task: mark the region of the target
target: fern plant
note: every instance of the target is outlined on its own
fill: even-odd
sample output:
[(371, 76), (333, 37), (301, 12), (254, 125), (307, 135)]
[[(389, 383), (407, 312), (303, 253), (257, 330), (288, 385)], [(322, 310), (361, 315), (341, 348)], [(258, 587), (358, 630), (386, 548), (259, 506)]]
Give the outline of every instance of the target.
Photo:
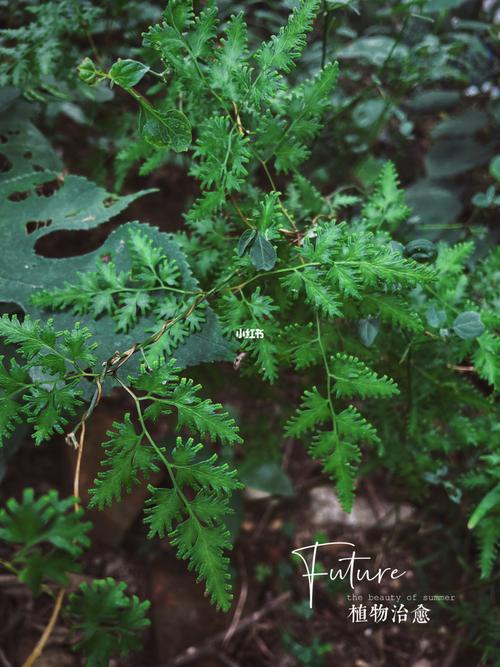
[[(172, 144), (165, 128), (183, 112), (182, 132), (187, 143), (190, 125), (195, 138), (190, 173), (199, 182), (202, 193), (185, 215), (188, 232), (178, 237), (197, 267), (200, 280), (229, 282), (235, 270), (245, 277), (219, 297), (214, 306), (229, 337), (239, 328), (263, 328), (264, 337), (242, 341), (241, 349), (255, 362), (255, 369), (269, 383), (277, 382), (279, 369), (291, 365), (302, 372), (319, 364), (324, 374), (324, 387), (305, 390), (302, 407), (287, 425), (286, 434), (299, 437), (312, 430), (311, 453), (335, 481), (345, 510), (351, 508), (362, 443), (383, 448), (374, 426), (359, 412), (359, 400), (373, 414), (373, 398), (394, 397), (399, 391), (394, 381), (370, 368), (370, 351), (380, 331), (385, 331), (385, 364), (399, 377), (401, 364), (406, 368), (402, 399), (408, 418), (405, 439), (417, 437), (413, 382), (414, 357), (438, 349), (436, 363), (447, 363), (448, 373), (473, 354), (475, 372), (497, 388), (497, 321), (490, 309), (463, 294), (472, 244), (437, 248), (425, 238), (401, 244), (399, 234), (410, 214), (393, 165), (385, 164), (372, 192), (349, 223), (338, 221), (339, 210), (358, 205), (359, 197), (337, 192), (324, 197), (300, 170), (310, 154), (339, 76), (337, 63), (326, 63), (312, 78), (297, 87), (287, 77), (303, 49), (320, 2), (300, 1), (285, 27), (255, 50), (251, 51), (243, 14), (233, 16), (220, 27), (215, 6), (195, 15), (190, 2), (170, 2), (162, 22), (144, 33), (144, 45), (156, 51), (164, 80), (154, 87), (155, 102), (148, 101), (134, 88), (158, 62), (119, 61), (106, 73), (87, 61), (81, 73), (92, 81), (107, 79), (130, 94), (140, 103), (139, 142), (150, 145), (148, 158), (158, 163), (174, 150), (186, 147)], [(389, 358), (400, 348), (400, 367)], [(156, 111), (147, 132), (144, 120)], [(458, 289), (451, 287), (459, 275)], [(427, 413), (421, 424), (429, 424)]]
[[(70, 574), (80, 571), (78, 559), (91, 544), (87, 534), (91, 526), (90, 522), (83, 521), (83, 510), (74, 507), (77, 498), (59, 499), (57, 491), (52, 491), (35, 499), (34, 489), (26, 488), (20, 501), (13, 498), (7, 501), (5, 508), (0, 510), (0, 536), (4, 543), (15, 549), (10, 561), (2, 561), (2, 565), (11, 571), (37, 595), (43, 592), (54, 595), (53, 585), (62, 586), (56, 597), (56, 610), (63, 604), (65, 590), (70, 584)], [(72, 645), (74, 649), (83, 653), (92, 667), (106, 667), (112, 657), (126, 654), (140, 647), (139, 634), (150, 624), (145, 614), (149, 606), (149, 601), (140, 602), (136, 595), (131, 597), (125, 593), (126, 585), (109, 578), (81, 584), (78, 590), (70, 594), (63, 611), (69, 631), (81, 637)]]

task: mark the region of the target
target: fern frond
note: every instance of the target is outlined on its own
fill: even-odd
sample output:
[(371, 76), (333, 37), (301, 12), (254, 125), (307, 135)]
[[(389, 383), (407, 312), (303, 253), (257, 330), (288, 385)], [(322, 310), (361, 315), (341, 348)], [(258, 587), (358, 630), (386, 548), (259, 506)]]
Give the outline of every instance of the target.
[(339, 397), (347, 397), (351, 398), (357, 396), (364, 398), (369, 397), (389, 397), (398, 394), (399, 390), (394, 381), (386, 376), (379, 376), (358, 359), (352, 356), (341, 353), (337, 353), (331, 360), (331, 370), (332, 376), (335, 380), (334, 389), (335, 394)]
[(102, 509), (106, 505), (111, 505), (114, 499), (121, 500), (124, 490), (130, 492), (133, 485), (139, 482), (138, 474), (148, 477), (151, 472), (159, 470), (157, 463), (159, 459), (156, 453), (144, 438), (142, 433), (137, 433), (131, 421), (130, 413), (126, 413), (122, 423), (113, 422), (113, 429), (107, 432), (109, 439), (102, 445), (105, 451), (105, 457), (100, 465), (106, 469), (98, 473), (93, 488), (89, 490), (90, 500), (90, 506)]
[(295, 60), (299, 58), (306, 44), (306, 34), (312, 30), (312, 25), (320, 6), (320, 0), (302, 0), (290, 16), (286, 26), (282, 27), (276, 36), (272, 36), (270, 40), (261, 46), (254, 56), (261, 68), (265, 77), (274, 72), (288, 72), (292, 69)]
[(197, 581), (204, 580), (206, 584), (206, 590), (213, 603), (224, 611), (229, 609), (232, 597), (230, 593), (230, 575), (228, 571), (229, 560), (224, 554), (225, 550), (231, 548), (231, 543), (229, 533), (223, 525), (203, 526), (191, 516), (177, 525), (175, 529), (170, 536), (172, 544), (177, 548), (178, 557), (188, 562), (188, 569), (196, 571), (198, 576)]
[(335, 431), (324, 431), (318, 433), (314, 436), (309, 449), (311, 456), (322, 463), (324, 472), (329, 475), (335, 483), (340, 502), (345, 511), (350, 511), (353, 505), (356, 474), (361, 455), (359, 448), (347, 439), (340, 439)]
[(208, 119), (202, 124), (193, 155), (195, 159), (190, 171), (191, 175), (198, 179), (205, 188), (214, 188), (223, 192), (229, 193), (240, 189), (248, 172), (246, 166), (250, 159), (250, 152), (248, 146), (248, 139), (234, 127), (226, 116), (215, 116)]
[(410, 215), (410, 208), (406, 205), (404, 192), (400, 187), (398, 175), (395, 166), (392, 162), (386, 162), (382, 169), (373, 192), (362, 210), (362, 216), (367, 222), (371, 229), (380, 229), (385, 225), (388, 230), (393, 230)]
[(74, 511), (74, 498), (59, 499), (57, 491), (52, 491), (37, 498), (32, 488), (25, 488), (20, 502), (13, 498), (7, 501), (6, 508), (0, 510), (0, 538), (3, 542), (19, 547), (12, 560), (19, 573), (20, 580), (27, 584), (35, 595), (39, 593), (43, 581), (51, 581), (64, 586), (69, 583), (68, 573), (80, 571), (76, 560), (90, 544), (87, 534), (91, 527), (90, 522), (83, 522), (83, 510)]
[[(242, 486), (236, 479), (236, 473), (226, 464), (217, 464), (217, 454), (200, 460), (200, 454), (204, 449), (201, 444), (195, 444), (191, 438), (185, 441), (177, 437), (176, 446), (172, 452), (172, 462), (168, 465), (174, 487), (161, 489), (149, 487), (152, 494), (147, 503), (145, 523), (149, 524), (149, 537), (168, 535), (180, 558), (188, 561), (188, 567), (195, 570), (199, 580), (205, 581), (207, 591), (215, 605), (226, 611), (231, 602), (230, 576), (228, 570), (228, 559), (223, 552), (232, 547), (229, 533), (223, 522), (224, 517), (231, 512), (228, 503), (228, 494)], [(188, 500), (182, 489), (187, 485), (197, 494), (192, 501)]]
[(363, 306), (368, 314), (379, 316), (381, 319), (389, 322), (396, 326), (400, 326), (416, 333), (423, 331), (424, 327), (422, 320), (416, 312), (401, 298), (397, 296), (388, 294), (379, 294), (375, 295), (365, 295), (363, 299)]
[(79, 636), (76, 648), (87, 657), (87, 667), (102, 667), (109, 664), (112, 655), (126, 655), (131, 651), (139, 649), (141, 645), (139, 634), (151, 624), (145, 616), (150, 605), (149, 601), (140, 602), (137, 596), (130, 596), (125, 593), (127, 587), (124, 582), (117, 582), (111, 578), (101, 579), (96, 579), (90, 583), (84, 582), (69, 597), (66, 612)]
[(301, 404), (294, 416), (288, 421), (285, 430), (286, 435), (290, 437), (299, 437), (308, 431), (315, 429), (316, 427), (325, 423), (330, 417), (330, 410), (328, 400), (321, 395), (315, 386), (310, 390), (305, 390)]
[(200, 397), (199, 393), (202, 388), (200, 384), (195, 385), (192, 379), (184, 378), (178, 378), (178, 370), (175, 366), (175, 361), (171, 361), (166, 364), (158, 360), (150, 371), (145, 370), (136, 377), (129, 377), (132, 387), (147, 392), (146, 398), (150, 399), (152, 403), (145, 411), (146, 417), (152, 419), (157, 418), (159, 414), (171, 414), (175, 408), (177, 412), (177, 429), (185, 427), (191, 431), (197, 432), (202, 436), (206, 436), (213, 440), (217, 439), (226, 444), (234, 444), (242, 442), (235, 422), (224, 409), (222, 405)]

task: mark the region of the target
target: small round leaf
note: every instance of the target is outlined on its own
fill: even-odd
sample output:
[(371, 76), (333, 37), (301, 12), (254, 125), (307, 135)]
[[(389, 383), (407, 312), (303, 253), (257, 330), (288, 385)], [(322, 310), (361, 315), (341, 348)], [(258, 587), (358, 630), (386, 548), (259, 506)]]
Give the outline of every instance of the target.
[(243, 256), (248, 249), (249, 249), (257, 234), (256, 230), (249, 229), (244, 231), (239, 240), (237, 250), (239, 257)]
[(363, 344), (367, 347), (371, 347), (373, 344), (379, 332), (380, 324), (378, 318), (369, 317), (360, 320), (358, 324), (358, 333), (361, 340)]
[(407, 244), (404, 252), (405, 256), (419, 262), (430, 262), (434, 260), (437, 254), (436, 246), (433, 242), (427, 239), (415, 239)]
[(491, 162), (489, 167), (490, 173), (496, 180), (500, 180), (500, 155), (497, 155)]
[(259, 234), (257, 234), (250, 251), (250, 257), (253, 265), (259, 270), (271, 270), (275, 265), (277, 258), (276, 250), (269, 241)]
[(453, 324), (453, 330), (457, 336), (464, 340), (474, 339), (480, 336), (485, 331), (485, 327), (481, 320), (479, 313), (474, 311), (465, 311), (457, 316)]
[(109, 75), (114, 83), (124, 88), (130, 88), (138, 84), (146, 73), (150, 68), (146, 65), (140, 62), (131, 59), (117, 60), (109, 70)]
[(85, 57), (78, 67), (79, 76), (81, 80), (90, 85), (92, 85), (102, 79), (103, 77), (99, 75), (95, 64), (89, 57)]
[(175, 109), (165, 112), (151, 111), (143, 107), (139, 117), (139, 131), (144, 140), (153, 145), (159, 148), (167, 148), (179, 152), (188, 150), (191, 140), (191, 127), (189, 121), (183, 113)]
[(444, 323), (446, 319), (446, 314), (444, 310), (437, 308), (435, 304), (431, 304), (426, 313), (427, 322), (431, 327), (436, 328), (440, 328)]

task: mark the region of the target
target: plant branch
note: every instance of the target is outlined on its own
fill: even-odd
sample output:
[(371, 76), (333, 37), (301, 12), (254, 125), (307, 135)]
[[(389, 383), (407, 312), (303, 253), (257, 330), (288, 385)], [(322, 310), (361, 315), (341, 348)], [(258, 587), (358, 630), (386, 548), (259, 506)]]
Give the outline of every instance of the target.
[(65, 594), (65, 589), (61, 589), (58, 594), (56, 600), (50, 619), (42, 635), (31, 653), (21, 667), (32, 667), (37, 659), (40, 657), (49, 638), (55, 626), (61, 609)]

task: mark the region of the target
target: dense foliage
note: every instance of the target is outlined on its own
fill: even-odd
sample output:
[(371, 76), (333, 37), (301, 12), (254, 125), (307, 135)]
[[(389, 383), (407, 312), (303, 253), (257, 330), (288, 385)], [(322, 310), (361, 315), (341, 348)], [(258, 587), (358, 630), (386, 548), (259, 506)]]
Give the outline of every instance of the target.
[[(231, 494), (242, 487), (236, 474), (271, 458), (263, 435), (247, 456), (234, 418), (189, 377), (189, 365), (238, 359), (234, 366), (261, 385), (281, 385), (291, 374), (299, 380), (302, 396), (285, 409), (283, 436), (299, 439), (334, 485), (344, 511), (352, 510), (358, 477), (368, 470), (383, 471), (421, 500), (440, 486), (478, 540), (479, 576), (488, 581), (494, 570), (500, 522), (500, 443), (496, 404), (500, 384), (498, 283), (500, 256), (486, 217), (500, 203), (494, 186), (500, 177), (495, 128), (500, 108), (496, 88), (484, 82), (494, 59), (494, 37), (487, 20), (449, 19), (448, 10), (467, 3), (436, 0), (379, 4), (300, 0), (274, 36), (263, 38), (252, 3), (207, 2), (196, 12), (189, 0), (170, 0), (161, 17), (150, 4), (114, 2), (106, 10), (93, 3), (57, 1), (10, 8), (12, 28), (0, 31), (1, 134), (0, 224), (5, 241), (0, 272), (0, 301), (16, 304), (25, 315), (8, 313), (0, 319), (0, 338), (9, 345), (0, 370), (0, 439), (7, 441), (20, 423), (29, 423), (37, 446), (59, 433), (82, 452), (86, 426), (104, 396), (114, 388), (129, 397), (134, 408), (114, 424), (103, 447), (102, 469), (91, 490), (91, 506), (102, 508), (160, 469), (166, 474), (163, 486), (151, 485), (143, 516), (151, 538), (166, 537), (203, 583), (214, 605), (228, 611), (232, 598), (229, 567)], [(115, 186), (120, 189), (136, 166), (143, 177), (169, 166), (186, 170), (196, 183), (197, 195), (184, 214), (185, 227), (173, 235), (139, 222), (123, 224), (95, 251), (73, 258), (53, 259), (36, 254), (37, 242), (56, 230), (90, 230), (109, 220), (150, 190), (120, 196), (81, 176), (65, 175), (60, 157), (33, 123), (37, 111), (17, 91), (46, 104), (42, 125), (49, 130), (58, 112), (95, 131), (93, 160), (113, 149)], [(60, 499), (53, 491), (37, 499), (29, 488), (20, 502), (11, 499), (0, 516), (0, 536), (17, 547), (8, 565), (35, 593), (69, 585), (67, 575), (89, 542), (78, 499)], [(69, 597), (64, 619), (81, 634), (75, 647), (87, 656), (89, 665), (107, 665), (110, 656), (138, 647), (137, 632), (146, 626), (147, 604), (125, 594), (124, 585), (109, 579), (85, 584)], [(413, 140), (436, 115), (424, 169), (405, 194), (395, 163), (407, 182)], [(125, 27), (124, 42), (100, 52), (107, 21)], [(166, 414), (176, 424), (179, 436), (158, 443), (153, 426)], [(111, 129), (105, 105), (125, 104), (121, 120)], [(151, 24), (137, 42), (138, 18)], [(271, 27), (282, 17), (274, 8), (265, 19)], [(105, 178), (105, 166), (95, 169), (95, 181)], [(462, 210), (472, 211), (466, 224), (459, 223)], [(493, 654), (491, 636), (484, 651)]]

